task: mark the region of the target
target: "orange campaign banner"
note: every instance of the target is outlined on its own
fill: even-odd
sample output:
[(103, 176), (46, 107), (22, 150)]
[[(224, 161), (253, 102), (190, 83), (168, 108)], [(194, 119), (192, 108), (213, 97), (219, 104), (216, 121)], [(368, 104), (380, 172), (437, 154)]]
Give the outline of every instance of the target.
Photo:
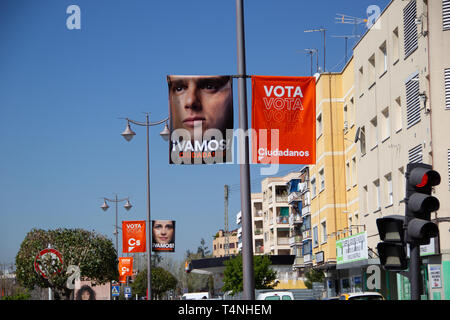
[(146, 220), (142, 221), (122, 221), (122, 249), (123, 253), (146, 252)]
[(128, 276), (132, 276), (133, 268), (133, 257), (119, 257), (119, 282), (123, 283), (126, 282), (126, 277)]
[(256, 164), (316, 164), (316, 77), (289, 77), (267, 76), (252, 76), (252, 162)]

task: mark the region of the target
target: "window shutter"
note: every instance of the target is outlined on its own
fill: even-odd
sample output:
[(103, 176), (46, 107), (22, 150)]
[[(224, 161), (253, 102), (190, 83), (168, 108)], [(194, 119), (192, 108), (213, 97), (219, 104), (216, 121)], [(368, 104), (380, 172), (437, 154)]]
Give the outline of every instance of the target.
[(443, 30), (450, 30), (450, 0), (443, 0), (442, 3), (442, 8), (443, 26)]
[(406, 83), (406, 102), (407, 124), (407, 128), (409, 128), (419, 122), (420, 122), (420, 105), (419, 90), (419, 86), (418, 75)]
[(405, 59), (413, 52), (417, 49), (418, 45), (418, 36), (417, 25), (415, 24), (416, 14), (416, 0), (411, 0), (406, 6), (403, 10), (404, 35), (404, 41)]
[(422, 145), (419, 145), (409, 150), (409, 163), (421, 163), (422, 161)]
[[(446, 107), (444, 107), (448, 110), (450, 110), (450, 67), (449, 69), (445, 69), (444, 71), (445, 93), (445, 103)], [(449, 0), (449, 4), (450, 2), (450, 0)]]

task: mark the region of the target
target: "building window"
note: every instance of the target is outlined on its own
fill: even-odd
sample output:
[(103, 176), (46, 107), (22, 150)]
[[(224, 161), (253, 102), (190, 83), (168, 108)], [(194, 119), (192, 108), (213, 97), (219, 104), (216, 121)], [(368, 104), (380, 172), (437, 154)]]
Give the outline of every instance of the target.
[(421, 121), (420, 114), (420, 108), (419, 85), (419, 78), (418, 74), (406, 82), (406, 106), (407, 124), (407, 128), (409, 128)]
[(380, 56), (379, 73), (381, 75), (387, 72), (388, 65), (388, 61), (387, 50), (386, 41), (384, 41), (382, 45), (379, 48), (380, 52)]
[(406, 188), (406, 182), (404, 174), (404, 167), (400, 167), (398, 170), (398, 181), (400, 181), (399, 185), (398, 183), (399, 188), (398, 192), (399, 196), (399, 203), (403, 201), (405, 196)]
[(361, 154), (364, 155), (366, 154), (366, 141), (365, 128), (366, 127), (362, 126), (360, 132), (360, 142)]
[(346, 104), (344, 107), (344, 127), (343, 125), (344, 133), (346, 133), (347, 132), (349, 128), (348, 113), (348, 107)]
[(396, 100), (395, 98), (395, 128), (396, 132), (400, 131), (402, 128), (402, 112), (401, 103), (401, 99), (399, 96)]
[(375, 201), (375, 205), (376, 203), (375, 210), (373, 211), (377, 211), (381, 209), (380, 189), (380, 184), (379, 179), (378, 179), (373, 182), (375, 194), (374, 193)]
[[(445, 105), (446, 110), (450, 110), (450, 68), (444, 70), (444, 74), (445, 90)], [(450, 4), (449, 6), (449, 13), (450, 11)], [(450, 2), (450, 0), (449, 0), (449, 4)], [(449, 19), (450, 21), (450, 18)]]
[(325, 184), (324, 169), (321, 169), (319, 172), (320, 186), (320, 190), (319, 192), (323, 191), (325, 188)]
[(369, 212), (369, 200), (368, 191), (368, 187), (367, 185), (363, 187), (363, 202), (364, 200), (363, 209), (367, 212)]
[(321, 222), (321, 233), (322, 237), (321, 238), (321, 242), (323, 243), (327, 242), (327, 232), (326, 221), (322, 221), (324, 222)]
[(355, 109), (354, 100), (353, 96), (350, 100), (350, 102), (348, 112), (348, 117), (350, 125), (350, 127), (354, 127), (353, 126), (355, 122)]
[(357, 168), (356, 157), (353, 157), (352, 160), (352, 181), (354, 187), (357, 183)]
[(322, 114), (319, 114), (317, 117), (317, 139), (322, 135), (323, 131), (322, 118)]
[(450, 30), (450, 0), (442, 0), (442, 8), (443, 26), (443, 30)]
[(317, 247), (318, 245), (318, 227), (316, 226), (314, 227), (313, 228), (313, 247)]
[(423, 156), (422, 151), (422, 146), (421, 144), (409, 150), (408, 155), (409, 163), (421, 163), (422, 161)]
[(403, 11), (404, 36), (404, 41), (405, 59), (417, 49), (418, 45), (418, 35), (417, 26), (415, 22), (416, 16), (417, 18), (416, 0), (411, 0), (406, 6)]
[(389, 106), (382, 111), (382, 128), (381, 126), (382, 134), (382, 141), (383, 141), (390, 137), (390, 131), (391, 131), (390, 127), (389, 110)]
[(385, 176), (386, 183), (387, 197), (387, 206), (393, 205), (393, 192), (392, 181), (392, 177), (391, 173), (390, 173)]
[(359, 90), (360, 96), (363, 92), (364, 84), (364, 68), (361, 66), (359, 70)]
[(311, 189), (312, 197), (313, 199), (316, 195), (316, 180), (314, 176), (311, 180)]
[(368, 81), (369, 89), (374, 84), (376, 80), (375, 75), (376, 77), (376, 69), (375, 54), (374, 54), (369, 58), (368, 63), (369, 68), (368, 73)]
[(392, 35), (392, 53), (393, 63), (395, 64), (399, 59), (399, 38), (398, 27), (394, 29)]
[(370, 121), (371, 125), (371, 132), (370, 136), (371, 142), (371, 149), (375, 148), (378, 144), (378, 126), (377, 117), (375, 117)]
[(350, 167), (350, 162), (347, 162), (346, 165), (346, 169), (345, 173), (346, 177), (346, 187), (348, 190), (351, 186), (351, 182)]

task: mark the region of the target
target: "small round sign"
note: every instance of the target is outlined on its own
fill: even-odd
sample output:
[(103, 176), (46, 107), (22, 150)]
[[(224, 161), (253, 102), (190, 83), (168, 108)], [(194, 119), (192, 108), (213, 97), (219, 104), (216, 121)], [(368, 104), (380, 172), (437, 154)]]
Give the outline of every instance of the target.
[[(34, 263), (34, 267), (37, 273), (41, 275), (42, 277), (46, 279), (50, 276), (61, 272), (62, 270), (63, 262), (61, 253), (55, 249), (51, 248), (47, 248), (39, 252), (35, 259)], [(51, 265), (48, 266), (53, 270), (55, 269), (57, 270), (49, 274), (51, 271), (47, 270), (46, 266), (42, 264), (45, 260), (45, 262), (49, 261)]]

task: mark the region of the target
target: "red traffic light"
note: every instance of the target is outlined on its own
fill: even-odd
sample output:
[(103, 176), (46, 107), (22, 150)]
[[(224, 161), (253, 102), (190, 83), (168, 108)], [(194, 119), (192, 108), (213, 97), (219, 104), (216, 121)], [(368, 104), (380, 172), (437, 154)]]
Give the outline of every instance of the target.
[(429, 188), (440, 184), (441, 180), (439, 173), (431, 169), (431, 167), (426, 166), (422, 166), (412, 169), (409, 178), (411, 184), (418, 188)]

